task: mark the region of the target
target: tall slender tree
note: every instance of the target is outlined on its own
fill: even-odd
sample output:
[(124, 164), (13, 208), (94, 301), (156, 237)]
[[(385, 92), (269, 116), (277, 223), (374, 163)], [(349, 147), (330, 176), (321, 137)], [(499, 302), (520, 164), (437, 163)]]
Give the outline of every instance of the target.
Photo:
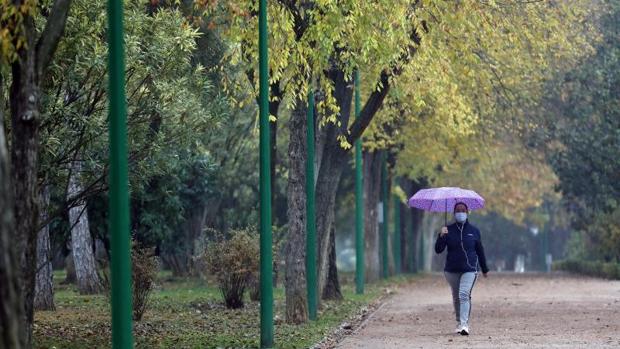
[[(93, 247), (93, 242), (89, 226), (88, 213), (85, 201), (78, 201), (74, 206), (69, 209), (69, 222), (71, 229), (71, 252), (75, 269), (77, 285), (80, 294), (97, 294), (101, 289), (101, 285), (97, 271)], [(77, 195), (83, 191), (81, 176), (81, 160), (75, 160), (71, 167), (71, 171), (67, 193), (67, 197), (68, 201), (73, 200), (75, 195)]]
[(20, 261), (24, 307), (24, 317), (22, 325), (25, 329), (25, 345), (30, 348), (33, 319), (33, 309), (36, 269), (36, 251), (39, 216), (39, 202), (38, 173), (39, 155), (38, 151), (41, 97), (41, 87), (63, 32), (69, 11), (71, 0), (56, 0), (51, 3), (42, 31), (38, 30), (34, 20), (40, 5), (38, 1), (27, 2), (19, 0), (4, 1), (0, 9), (2, 26), (5, 30), (3, 39), (10, 43), (9, 52), (3, 52), (3, 60), (9, 60), (11, 67), (11, 85), (9, 96), (11, 127), (11, 170), (13, 195), (16, 199), (14, 203), (16, 246)]
[[(17, 349), (28, 348), (26, 329), (23, 323), (24, 313), (23, 301), (20, 282), (20, 271), (18, 254), (14, 247), (14, 216), (13, 211), (14, 207), (9, 164), (9, 157), (6, 147), (6, 140), (4, 130), (4, 124), (0, 122), (0, 323), (0, 346), (4, 348), (13, 348)], [(4, 120), (3, 82), (0, 74), (0, 119)]]
[(53, 273), (51, 256), (52, 252), (50, 244), (50, 239), (49, 224), (47, 223), (50, 197), (49, 187), (44, 186), (41, 192), (40, 223), (42, 226), (38, 234), (37, 243), (37, 268), (35, 285), (34, 306), (35, 310), (54, 310)]

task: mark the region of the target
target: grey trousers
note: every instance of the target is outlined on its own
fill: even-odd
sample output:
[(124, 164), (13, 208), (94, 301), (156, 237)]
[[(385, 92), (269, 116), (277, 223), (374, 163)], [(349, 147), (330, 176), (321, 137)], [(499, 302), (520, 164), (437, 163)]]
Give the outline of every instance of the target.
[(468, 325), (469, 318), (471, 310), (471, 292), (474, 286), (477, 276), (477, 272), (453, 273), (444, 271), (445, 277), (451, 288), (456, 320), (460, 325)]

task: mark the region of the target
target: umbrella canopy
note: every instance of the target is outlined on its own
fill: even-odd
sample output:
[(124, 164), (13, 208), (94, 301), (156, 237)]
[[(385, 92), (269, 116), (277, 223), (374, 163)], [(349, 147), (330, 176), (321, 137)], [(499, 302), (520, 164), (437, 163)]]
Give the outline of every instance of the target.
[(408, 202), (409, 206), (428, 211), (435, 212), (452, 212), (456, 203), (462, 202), (466, 204), (469, 210), (476, 210), (484, 207), (485, 200), (478, 194), (474, 191), (455, 187), (440, 187), (420, 190), (411, 197)]

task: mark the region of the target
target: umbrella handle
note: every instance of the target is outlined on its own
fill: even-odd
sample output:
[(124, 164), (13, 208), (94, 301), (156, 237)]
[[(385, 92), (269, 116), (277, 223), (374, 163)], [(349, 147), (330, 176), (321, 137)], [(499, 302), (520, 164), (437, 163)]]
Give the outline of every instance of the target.
[(445, 226), (447, 226), (447, 201), (448, 201), (446, 198), (445, 203), (445, 217), (444, 215), (445, 221)]

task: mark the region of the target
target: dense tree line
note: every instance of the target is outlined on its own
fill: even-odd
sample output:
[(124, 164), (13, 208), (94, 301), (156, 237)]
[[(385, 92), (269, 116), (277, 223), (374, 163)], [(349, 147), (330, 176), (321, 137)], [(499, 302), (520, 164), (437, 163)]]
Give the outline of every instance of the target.
[[(583, 221), (596, 223), (581, 226), (593, 246), (604, 247), (610, 225), (617, 217), (617, 162), (612, 158), (617, 146), (617, 41), (616, 13), (604, 3), (491, 2), (401, 1), (277, 1), (269, 1), (271, 58), (270, 62), (272, 171), (276, 254), (283, 255), (288, 323), (307, 322), (305, 269), (305, 184), (307, 92), (316, 92), (316, 175), (319, 292), (324, 299), (341, 298), (336, 257), (337, 219), (352, 211), (350, 196), (351, 145), (361, 137), (364, 142), (364, 170), (366, 282), (379, 279), (381, 254), (377, 204), (383, 200), (385, 209), (404, 209), (403, 200), (421, 187), (449, 184), (476, 187), (489, 201), (493, 221), (515, 224), (509, 231), (522, 231), (525, 224), (549, 224), (541, 211), (557, 184)], [(182, 276), (201, 274), (199, 257), (217, 236), (258, 224), (257, 79), (256, 11), (254, 1), (130, 1), (125, 4), (126, 83), (128, 112), (131, 218), (131, 234), (141, 245), (153, 247), (167, 268)], [(1, 1), (0, 8), (1, 37), (0, 105), (7, 141), (0, 139), (1, 237), (0, 289), (4, 305), (0, 319), (21, 318), (20, 324), (3, 328), (3, 342), (12, 347), (30, 347), (34, 307), (53, 309), (52, 261), (68, 257), (81, 293), (101, 292), (98, 269), (105, 268), (110, 251), (107, 224), (107, 57), (105, 4), (80, 0), (57, 0), (50, 2)], [(413, 211), (402, 218), (402, 270), (415, 270), (413, 262), (439, 222), (436, 218)], [(362, 109), (359, 119), (352, 116), (353, 71), (362, 77)], [(391, 195), (382, 198), (380, 182), (385, 159)], [(587, 116), (590, 126), (585, 133), (574, 127)], [(613, 251), (600, 250), (605, 260), (619, 259)], [(537, 118), (540, 104), (549, 112), (546, 118)], [(593, 182), (584, 182), (583, 170), (593, 173)]]

